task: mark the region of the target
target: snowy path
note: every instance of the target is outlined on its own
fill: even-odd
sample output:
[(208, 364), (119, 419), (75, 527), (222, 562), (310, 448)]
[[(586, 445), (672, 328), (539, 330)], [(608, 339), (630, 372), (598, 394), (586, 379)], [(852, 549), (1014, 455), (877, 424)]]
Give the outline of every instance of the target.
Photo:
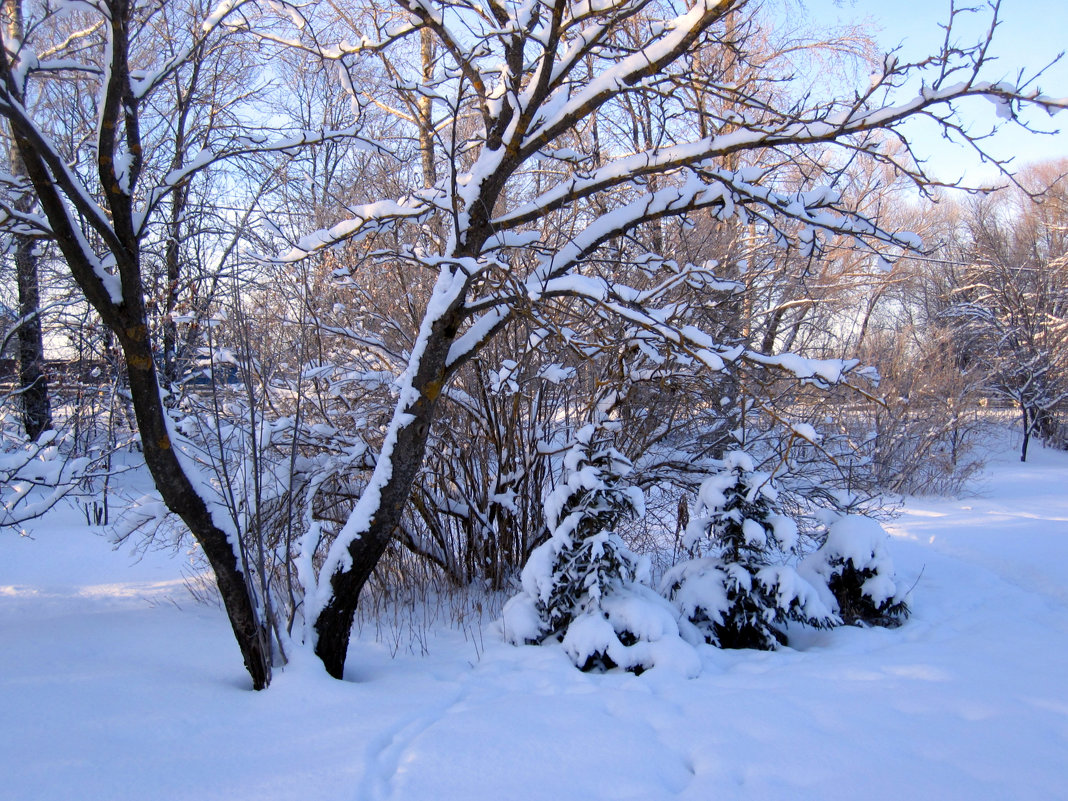
[(221, 613), (192, 603), (182, 585), (179, 558), (153, 553), (137, 564), (78, 523), (76, 514), (54, 516), (31, 540), (0, 536), (0, 799), (227, 799), (319, 799), (363, 801), (549, 799), (1068, 799), (1068, 455), (1036, 452), (1031, 463), (995, 462), (977, 496), (955, 501), (912, 501), (892, 527), (899, 578), (915, 587), (912, 619), (898, 631), (846, 629), (802, 635), (795, 649), (772, 653), (705, 651), (703, 676), (689, 681), (670, 675), (586, 675), (574, 670), (559, 649), (508, 647), (486, 630), (482, 659), (458, 631), (431, 632), (429, 658), (402, 654), (392, 661), (386, 647), (364, 640), (353, 646), (350, 683), (330, 681), (304, 654), (264, 693), (251, 693)]

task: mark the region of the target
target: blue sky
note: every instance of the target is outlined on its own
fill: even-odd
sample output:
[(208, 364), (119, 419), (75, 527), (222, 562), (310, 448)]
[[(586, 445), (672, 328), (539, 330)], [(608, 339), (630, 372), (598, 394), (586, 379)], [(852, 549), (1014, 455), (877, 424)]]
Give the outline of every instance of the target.
[[(949, 0), (913, 0), (813, 0), (804, 4), (815, 22), (869, 22), (884, 50), (902, 45), (901, 58), (914, 61), (934, 51), (941, 43), (945, 33), (937, 26), (949, 19)], [(1003, 0), (999, 16), (1000, 21), (991, 51), (997, 58), (985, 76), (989, 80), (1014, 79), (1021, 67), (1029, 77), (1068, 47), (1068, 4), (1063, 0)], [(1068, 156), (1068, 110), (1052, 118), (1042, 111), (1026, 114), (1027, 121), (1045, 130), (1062, 129), (1056, 136), (1036, 136), (1008, 124), (989, 143), (990, 152), (1000, 158), (1015, 157), (1015, 165)], [(962, 149), (949, 146), (929, 127), (920, 125), (909, 130), (916, 150), (931, 157), (929, 164), (936, 176), (943, 179), (964, 175), (969, 182), (985, 182), (995, 174)], [(1057, 97), (1068, 97), (1068, 60), (1062, 59), (1037, 82), (1045, 93)], [(976, 100), (961, 109), (976, 132), (988, 130), (997, 120), (991, 103)], [(954, 38), (963, 45), (978, 38), (989, 24), (990, 10), (985, 8)], [(961, 0), (958, 5), (980, 5), (982, 0)]]

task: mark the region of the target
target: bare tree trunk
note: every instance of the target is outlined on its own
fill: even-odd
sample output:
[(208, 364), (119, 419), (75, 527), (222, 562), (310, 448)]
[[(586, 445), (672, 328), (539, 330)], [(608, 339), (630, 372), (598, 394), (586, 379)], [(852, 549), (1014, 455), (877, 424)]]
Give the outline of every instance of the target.
[[(24, 235), (15, 235), (15, 259), (19, 306), (19, 327), (17, 333), (19, 356), (19, 382), (22, 406), (22, 420), (27, 437), (36, 440), (42, 432), (51, 428), (52, 423), (48, 383), (43, 371), (44, 357), (40, 310), (39, 272), (34, 238)], [(23, 32), (21, 0), (3, 0), (1, 9), (5, 38), (8, 42), (21, 43)], [(11, 138), (9, 142), (8, 153), (11, 173), (16, 179), (25, 177), (26, 173), (20, 153)], [(16, 207), (21, 212), (31, 211), (34, 199), (27, 193), (17, 200)]]
[(1020, 461), (1027, 461), (1027, 446), (1031, 441), (1031, 414), (1028, 412), (1026, 404), (1020, 404), (1020, 413), (1023, 418), (1023, 446), (1020, 450)]
[[(131, 86), (129, 27), (133, 4), (130, 0), (108, 0), (109, 71), (101, 101), (96, 159), (107, 216), (100, 215), (95, 206), (83, 202), (81, 209), (115, 261), (113, 274), (99, 269), (100, 262), (79, 229), (82, 219), (71, 215), (68, 203), (78, 204), (80, 194), (63, 186), (69, 175), (57, 166), (58, 156), (19, 111), (24, 103), (8, 55), (19, 40), (11, 38), (10, 29), (4, 28), (4, 48), (0, 50), (0, 91), (8, 104), (14, 142), (55, 241), (87, 301), (96, 309), (106, 327), (115, 334), (126, 361), (131, 398), (141, 439), (145, 461), (166, 506), (183, 520), (204, 552), (215, 573), (220, 594), (255, 690), (267, 687), (271, 677), (270, 634), (261, 621), (250, 580), (239, 561), (239, 542), (215, 522), (203, 488), (173, 446), (154, 360), (148, 324), (141, 261), (141, 243), (132, 194), (140, 170), (142, 154), (138, 101)], [(116, 178), (115, 145), (121, 135), (129, 158), (126, 162), (128, 189)], [(8, 19), (18, 13), (17, 0), (3, 0)]]
[[(421, 94), (416, 101), (419, 143), (424, 184), (428, 187), (434, 186), (437, 181), (437, 169), (434, 148), (433, 114), (432, 99), (429, 94)], [(424, 28), (420, 35), (420, 53), (422, 77), (425, 84), (430, 85), (433, 80), (434, 70), (434, 42), (430, 31)]]
[[(163, 352), (163, 380), (168, 387), (179, 380), (178, 347), (177, 324), (174, 318), (179, 300), (180, 268), (179, 237), (181, 233), (181, 222), (185, 209), (186, 190), (183, 185), (173, 191), (171, 214), (168, 223), (167, 240), (164, 257), (165, 279), (163, 290), (162, 346)], [(176, 169), (181, 167), (181, 160), (176, 156)]]
[(463, 294), (434, 324), (412, 382), (412, 388), (419, 396), (407, 410), (410, 421), (399, 429), (392, 453), (392, 473), (380, 492), (379, 500), (366, 532), (351, 541), (347, 550), (352, 566), (337, 570), (329, 577), (331, 597), (316, 617), (314, 628), (316, 635), (315, 652), (330, 675), (339, 679), (343, 678), (344, 666), (359, 595), (398, 527), (415, 478), (422, 465), (428, 438), (440, 391), (448, 377), (447, 360), (449, 351), (463, 316)]
[(20, 323), (17, 334), (19, 349), (19, 379), (23, 424), (27, 437), (36, 440), (42, 432), (52, 428), (51, 407), (48, 382), (43, 370), (44, 359), (37, 258), (34, 252), (35, 242), (28, 237), (16, 237), (15, 258), (19, 300), (19, 313)]
[(213, 570), (224, 606), (255, 690), (267, 688), (271, 678), (270, 634), (261, 619), (252, 592), (250, 577), (246, 576), (237, 556), (239, 546), (216, 524), (199, 488), (191, 480), (180, 460), (170, 439), (165, 408), (157, 380), (143, 304), (127, 304), (135, 307), (114, 326), (128, 366), (129, 385), (146, 463), (157, 488), (168, 508), (182, 519), (202, 548)]

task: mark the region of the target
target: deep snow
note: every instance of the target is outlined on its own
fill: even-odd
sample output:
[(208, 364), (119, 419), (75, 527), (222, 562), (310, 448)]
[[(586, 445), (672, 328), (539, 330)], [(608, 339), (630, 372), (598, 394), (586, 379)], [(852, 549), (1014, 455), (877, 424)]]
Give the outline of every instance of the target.
[(911, 619), (899, 630), (840, 629), (798, 635), (794, 648), (772, 653), (703, 651), (703, 675), (690, 681), (668, 673), (586, 675), (574, 669), (561, 648), (512, 647), (485, 625), (480, 641), (451, 627), (430, 632), (429, 655), (397, 653), (368, 635), (353, 643), (347, 682), (332, 681), (302, 652), (264, 693), (252, 693), (222, 612), (193, 602), (184, 587), (182, 555), (154, 551), (139, 561), (126, 548), (115, 551), (98, 531), (87, 529), (76, 510), (55, 511), (26, 538), (0, 532), (0, 799), (226, 799), (465, 799), (894, 799), (1068, 799), (1068, 454), (1033, 449), (1030, 463), (1020, 464), (1008, 445), (966, 499), (909, 501), (893, 524), (890, 546), (900, 580), (913, 590)]

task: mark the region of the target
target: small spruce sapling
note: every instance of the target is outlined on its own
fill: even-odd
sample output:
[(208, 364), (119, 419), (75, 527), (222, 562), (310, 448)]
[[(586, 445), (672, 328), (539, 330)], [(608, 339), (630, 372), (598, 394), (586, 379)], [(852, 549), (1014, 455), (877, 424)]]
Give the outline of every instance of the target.
[(767, 474), (756, 471), (751, 457), (741, 451), (727, 454), (722, 472), (705, 480), (699, 490), (697, 508), (687, 528), (685, 545), (693, 552), (706, 554), (675, 566), (665, 576), (661, 588), (710, 644), (723, 648), (749, 648), (772, 650), (788, 643), (783, 624), (790, 620), (822, 628), (839, 622), (821, 598), (820, 593), (793, 568), (776, 562), (797, 546), (797, 527), (793, 520), (776, 512), (777, 493)]
[(649, 563), (631, 552), (614, 530), (622, 520), (645, 511), (641, 490), (626, 484), (625, 479), (632, 469), (630, 461), (615, 449), (596, 440), (597, 427), (590, 425), (577, 432), (576, 443), (565, 457), (562, 481), (545, 499), (545, 510), (550, 539), (533, 551), (522, 573), (523, 591), (507, 603), (501, 617), (505, 638), (516, 644), (559, 641), (575, 665), (583, 670), (606, 670), (617, 666), (638, 673), (670, 658), (687, 674), (696, 675), (700, 668), (695, 652), (680, 640), (675, 611), (647, 586)]
[(886, 547), (887, 533), (877, 521), (860, 515), (842, 515), (827, 513), (827, 536), (820, 548), (805, 559), (801, 566), (802, 573), (811, 577), (814, 584), (824, 583), (833, 597), (836, 611), (843, 623), (851, 625), (873, 625), (896, 627), (908, 617), (909, 611), (904, 594), (895, 584), (893, 564)]

